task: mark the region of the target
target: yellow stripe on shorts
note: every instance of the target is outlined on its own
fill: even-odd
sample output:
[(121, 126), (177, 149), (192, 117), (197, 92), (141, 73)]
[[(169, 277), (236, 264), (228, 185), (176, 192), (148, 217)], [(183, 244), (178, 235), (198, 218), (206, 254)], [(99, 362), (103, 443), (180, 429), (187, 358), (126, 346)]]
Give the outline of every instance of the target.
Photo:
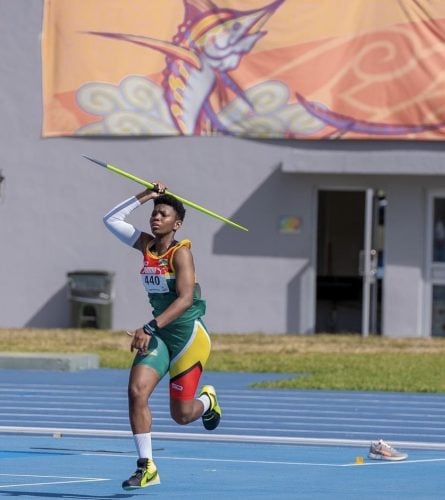
[(171, 379), (185, 372), (195, 365), (199, 361), (204, 369), (204, 367), (210, 354), (211, 343), (210, 338), (202, 322), (195, 319), (193, 332), (189, 340), (182, 350), (171, 360), (169, 370)]

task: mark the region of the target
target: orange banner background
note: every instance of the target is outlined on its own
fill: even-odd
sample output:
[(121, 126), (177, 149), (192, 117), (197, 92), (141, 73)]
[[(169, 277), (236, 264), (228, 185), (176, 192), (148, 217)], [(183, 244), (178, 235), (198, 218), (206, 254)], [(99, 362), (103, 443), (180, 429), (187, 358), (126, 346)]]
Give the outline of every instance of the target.
[(262, 0), (231, 1), (183, 0), (45, 0), (42, 47), (44, 103), (43, 136), (74, 135), (213, 135), (222, 134), (251, 137), (305, 139), (382, 139), (443, 140), (445, 117), (445, 2), (438, 0)]

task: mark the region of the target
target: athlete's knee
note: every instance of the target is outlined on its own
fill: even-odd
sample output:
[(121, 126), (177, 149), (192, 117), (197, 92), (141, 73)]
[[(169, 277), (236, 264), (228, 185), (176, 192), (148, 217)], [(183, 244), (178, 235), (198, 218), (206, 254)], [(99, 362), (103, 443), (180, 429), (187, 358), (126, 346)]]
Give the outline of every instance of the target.
[(179, 412), (172, 412), (171, 414), (172, 418), (177, 424), (182, 425), (186, 425), (192, 422), (193, 421), (191, 412), (184, 412), (186, 411), (178, 413)]
[(147, 400), (146, 392), (143, 387), (137, 384), (130, 384), (128, 387), (128, 399), (130, 406), (138, 405), (142, 404), (146, 404), (146, 398)]
[(145, 404), (159, 381), (159, 377), (155, 370), (137, 367), (133, 367), (128, 385), (128, 400), (134, 404)]
[(131, 404), (146, 404), (150, 394), (152, 390), (150, 385), (143, 381), (131, 381), (128, 386), (128, 399)]
[(128, 385), (128, 395), (129, 399), (133, 399), (132, 400), (140, 398), (143, 394), (144, 393), (144, 389), (142, 385), (136, 383), (132, 383)]
[(186, 425), (192, 422), (195, 418), (192, 405), (184, 403), (180, 405), (175, 405), (175, 407), (172, 407), (170, 412), (172, 418), (177, 424), (182, 425)]

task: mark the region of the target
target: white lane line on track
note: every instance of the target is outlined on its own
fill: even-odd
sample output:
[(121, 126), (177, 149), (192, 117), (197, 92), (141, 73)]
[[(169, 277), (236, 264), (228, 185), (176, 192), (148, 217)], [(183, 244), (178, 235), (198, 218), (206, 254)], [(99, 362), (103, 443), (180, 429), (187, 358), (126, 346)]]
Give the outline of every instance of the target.
[[(418, 459), (416, 460), (390, 461), (376, 461), (366, 462), (359, 464), (355, 463), (343, 463), (339, 464), (312, 462), (286, 461), (262, 460), (228, 459), (205, 457), (193, 457), (157, 456), (156, 461), (168, 460), (181, 461), (217, 462), (228, 463), (251, 464), (269, 465), (310, 466), (337, 467), (357, 467), (361, 466), (390, 465), (416, 463), (424, 463), (445, 462), (445, 458)], [(83, 452), (79, 455), (86, 456), (102, 456), (120, 458), (137, 458), (137, 455), (133, 454), (120, 454), (97, 452)]]
[[(180, 433), (170, 432), (152, 432), (153, 439), (170, 439), (184, 441), (190, 440), (195, 441), (250, 443), (277, 444), (304, 445), (337, 446), (369, 446), (369, 439), (350, 439), (290, 437), (259, 435), (219, 434), (210, 435), (202, 433), (202, 434), (187, 432)], [(48, 428), (36, 427), (0, 426), (0, 433), (49, 434), (55, 434), (59, 436), (90, 436), (113, 437), (132, 437), (131, 431), (122, 431), (98, 429), (75, 429), (56, 427)], [(397, 447), (401, 447), (414, 449), (435, 450), (445, 450), (445, 442), (428, 442), (398, 441), (394, 440), (390, 443)]]
[(34, 475), (26, 474), (19, 474), (7, 473), (9, 474), (0, 473), (0, 476), (12, 478), (25, 478), (48, 479), (56, 479), (52, 481), (21, 483), (16, 484), (12, 483), (0, 485), (0, 489), (19, 487), (32, 486), (54, 485), (59, 484), (87, 483), (96, 482), (111, 481), (107, 478), (96, 478), (65, 476)]
[[(314, 425), (308, 424), (310, 428), (306, 429), (301, 426), (295, 429), (258, 426), (226, 426), (233, 432), (239, 431), (238, 437), (241, 441), (245, 439), (244, 435), (246, 431), (253, 432), (251, 431), (269, 433), (268, 439), (285, 434), (294, 434), (303, 435), (314, 434), (320, 436), (324, 435), (333, 436), (331, 435), (341, 436), (346, 434), (350, 436), (364, 436), (363, 426), (359, 426), (359, 430), (352, 430), (350, 425), (346, 429), (338, 430), (333, 426), (329, 426), (329, 430), (314, 429)], [(118, 433), (125, 432), (124, 429), (128, 429), (128, 424), (126, 420), (121, 424), (114, 422), (109, 423), (104, 421), (100, 424), (105, 428), (99, 429), (86, 429), (81, 425), (85, 424), (85, 420), (70, 422), (74, 427), (76, 425), (81, 427), (63, 428), (64, 434), (78, 434), (78, 430), (103, 435), (107, 432), (114, 432)], [(378, 430), (382, 433), (390, 432), (394, 435), (414, 438), (431, 439), (442, 439), (445, 444), (445, 434), (435, 433), (431, 434), (408, 431), (399, 428), (395, 429), (390, 426), (370, 426), (374, 435)], [(19, 432), (46, 433), (47, 427), (24, 427), (0, 425), (0, 431), (10, 432), (8, 428), (20, 429)], [(40, 422), (42, 424), (56, 426), (57, 432), (61, 421), (47, 419)], [(176, 429), (178, 424), (170, 423), (157, 425), (165, 429)], [(191, 435), (190, 431), (184, 429), (184, 435)], [(9, 422), (17, 422), (17, 419), (10, 419)], [(9, 421), (2, 419), (3, 424)], [(112, 429), (105, 429), (110, 426)], [(294, 436), (289, 439), (296, 439)], [(118, 430), (119, 426), (122, 430)]]

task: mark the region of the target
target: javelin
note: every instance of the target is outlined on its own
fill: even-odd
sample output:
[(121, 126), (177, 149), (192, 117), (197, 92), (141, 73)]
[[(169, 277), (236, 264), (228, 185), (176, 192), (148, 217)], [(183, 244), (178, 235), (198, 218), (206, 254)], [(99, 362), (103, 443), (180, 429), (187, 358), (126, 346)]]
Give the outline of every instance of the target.
[[(165, 193), (170, 195), (185, 204), (193, 208), (228, 224), (236, 228), (244, 231), (248, 231), (247, 228), (220, 215), (205, 208), (166, 189)], [(85, 155), (81, 155), (85, 158), (105, 168), (122, 176), (130, 179), (152, 190), (155, 184), (142, 179), (119, 168), (101, 161), (92, 158)]]

